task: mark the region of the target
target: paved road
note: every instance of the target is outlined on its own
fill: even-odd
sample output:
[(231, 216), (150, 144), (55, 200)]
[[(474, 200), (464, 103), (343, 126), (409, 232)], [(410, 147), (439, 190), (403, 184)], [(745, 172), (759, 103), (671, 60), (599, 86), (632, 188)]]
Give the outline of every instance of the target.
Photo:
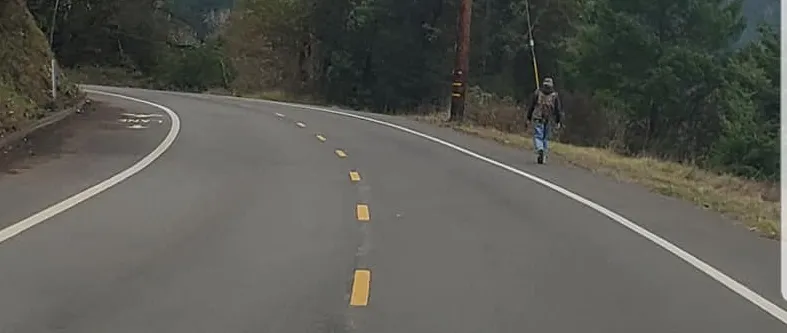
[[(103, 131), (95, 140), (77, 140), (70, 154), (0, 178), (0, 228), (11, 225), (131, 166), (169, 136), (177, 139), (150, 165), (98, 194), (57, 214), (57, 206), (30, 228), (0, 242), (0, 332), (409, 332), (785, 332), (784, 303), (778, 293), (778, 243), (757, 238), (712, 214), (674, 200), (568, 168), (534, 165), (520, 152), (438, 128), (396, 120), (392, 121), (435, 135), (562, 186), (623, 215), (719, 270), (715, 278), (733, 277), (746, 290), (736, 292), (684, 260), (636, 232), (582, 204), (514, 172), (400, 130), (334, 114), (247, 100), (114, 88), (100, 88), (164, 105), (179, 115), (175, 122), (156, 106), (95, 94), (96, 99), (136, 113), (159, 114), (164, 121), (144, 129)], [(92, 138), (96, 128), (80, 135)]]

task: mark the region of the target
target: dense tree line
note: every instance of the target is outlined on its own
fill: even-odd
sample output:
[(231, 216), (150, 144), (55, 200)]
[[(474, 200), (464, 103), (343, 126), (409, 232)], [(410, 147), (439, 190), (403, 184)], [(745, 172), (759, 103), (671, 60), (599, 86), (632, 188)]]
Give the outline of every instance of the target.
[[(215, 10), (230, 7), (232, 0), (40, 0), (28, 0), (27, 4), (41, 28), (47, 35), (52, 34), (52, 48), (56, 54), (60, 65), (69, 68), (88, 66), (123, 68), (149, 76), (157, 88), (200, 90), (224, 84), (220, 40), (210, 35), (210, 30), (215, 28), (216, 22), (209, 14), (215, 14)], [(57, 14), (53, 12), (57, 4)]]
[[(762, 25), (758, 38), (736, 49), (747, 26), (741, 1), (707, 0), (529, 0), (540, 73), (556, 77), (560, 89), (566, 90), (570, 133), (563, 139), (575, 143), (609, 146), (628, 154), (644, 154), (697, 163), (752, 177), (773, 178), (778, 177), (779, 54), (777, 30)], [(425, 105), (444, 105), (448, 93), (455, 35), (457, 1), (440, 0), (404, 1), (382, 0), (240, 0), (231, 22), (227, 41), (233, 62), (242, 69), (237, 88), (253, 90), (280, 87), (316, 94), (332, 102), (378, 110), (410, 110)], [(475, 0), (473, 11), (470, 82), (483, 90), (521, 102), (534, 88), (535, 80), (527, 41), (526, 0)], [(778, 2), (760, 3), (778, 8)], [(498, 117), (511, 124), (513, 118)]]
[[(563, 94), (568, 113), (567, 128), (559, 140), (579, 144), (609, 147), (623, 153), (653, 155), (753, 177), (776, 179), (779, 171), (779, 34), (772, 26), (755, 24), (752, 18), (765, 18), (772, 24), (779, 7), (777, 0), (670, 0), (474, 0), (473, 5), (470, 83), (473, 87), (468, 117), (477, 121), (485, 109), (506, 110), (490, 115), (488, 123), (507, 130), (520, 130), (521, 106), (536, 86), (531, 51), (537, 55), (540, 76), (552, 75)], [(273, 89), (316, 97), (329, 102), (381, 112), (447, 107), (456, 35), (458, 0), (161, 0), (59, 0), (67, 5), (61, 7), (53, 46), (61, 62), (69, 66), (95, 64), (130, 67), (155, 76), (169, 88), (200, 90), (218, 86), (243, 94)], [(31, 0), (27, 2), (47, 32), (53, 0)], [(535, 50), (529, 49), (527, 13), (531, 13)], [(226, 24), (215, 10), (235, 6)]]
[(737, 51), (731, 47), (740, 37), (746, 26), (741, 16), (740, 2), (730, 2), (723, 0), (675, 0), (666, 5), (646, 0), (609, 0), (589, 3), (582, 11), (586, 14), (579, 20), (580, 28), (575, 34), (565, 39), (565, 54), (561, 60), (568, 88), (576, 91), (589, 92), (604, 112), (605, 124), (609, 129), (601, 138), (606, 141), (618, 143), (625, 152), (657, 154), (674, 159), (697, 161), (750, 176), (773, 177), (779, 172), (778, 129), (778, 61), (779, 53), (777, 32), (764, 25), (760, 30), (761, 38)]

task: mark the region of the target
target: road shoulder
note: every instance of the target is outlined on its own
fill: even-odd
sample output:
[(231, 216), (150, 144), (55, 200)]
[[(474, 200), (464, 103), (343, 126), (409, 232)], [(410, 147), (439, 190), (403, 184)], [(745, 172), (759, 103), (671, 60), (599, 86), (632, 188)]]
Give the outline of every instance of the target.
[[(38, 130), (19, 141), (0, 155), (0, 201), (2, 205), (0, 212), (0, 229), (5, 228), (43, 209), (104, 180), (129, 167), (156, 148), (168, 131), (170, 124), (169, 118), (159, 110), (142, 104), (110, 97), (91, 95), (94, 100), (91, 106), (56, 123)], [(153, 114), (144, 122), (131, 114)]]

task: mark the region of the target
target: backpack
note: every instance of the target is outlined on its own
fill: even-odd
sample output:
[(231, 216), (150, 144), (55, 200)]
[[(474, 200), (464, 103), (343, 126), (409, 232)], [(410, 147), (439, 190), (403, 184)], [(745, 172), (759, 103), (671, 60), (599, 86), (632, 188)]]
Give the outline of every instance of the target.
[(535, 94), (536, 102), (533, 114), (533, 119), (538, 120), (548, 120), (553, 115), (556, 105), (557, 93), (558, 92), (554, 91), (548, 94), (544, 93), (541, 89), (537, 89)]

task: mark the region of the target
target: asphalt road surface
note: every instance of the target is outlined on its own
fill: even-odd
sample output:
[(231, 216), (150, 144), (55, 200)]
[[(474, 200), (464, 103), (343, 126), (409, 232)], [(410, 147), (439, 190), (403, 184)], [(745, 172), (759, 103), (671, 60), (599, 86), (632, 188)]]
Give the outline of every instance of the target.
[(715, 332), (787, 332), (787, 304), (779, 294), (779, 243), (762, 239), (707, 211), (577, 169), (556, 165), (534, 165), (529, 154), (443, 129), (391, 117), (369, 116), (419, 131), (414, 133), (346, 115), (267, 102), (222, 97), (102, 87), (89, 88), (134, 98), (92, 93), (100, 108), (73, 121), (69, 134), (40, 158), (15, 163), (0, 178), (0, 332), (146, 332), (382, 333), (577, 332)]

